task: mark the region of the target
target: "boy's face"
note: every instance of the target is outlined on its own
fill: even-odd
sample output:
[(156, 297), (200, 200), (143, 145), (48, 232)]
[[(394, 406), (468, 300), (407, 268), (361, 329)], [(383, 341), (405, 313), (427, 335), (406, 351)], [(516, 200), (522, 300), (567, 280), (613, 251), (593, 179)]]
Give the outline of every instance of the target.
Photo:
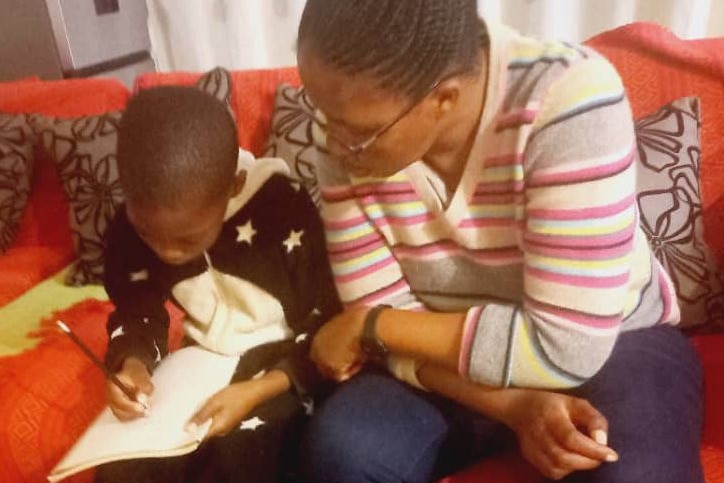
[(163, 262), (173, 265), (181, 265), (199, 257), (216, 242), (221, 231), (228, 201), (228, 197), (219, 197), (218, 201), (208, 203), (198, 206), (192, 206), (185, 204), (181, 207), (145, 206), (134, 204), (131, 200), (127, 200), (126, 209), (128, 219), (141, 239), (151, 248)]

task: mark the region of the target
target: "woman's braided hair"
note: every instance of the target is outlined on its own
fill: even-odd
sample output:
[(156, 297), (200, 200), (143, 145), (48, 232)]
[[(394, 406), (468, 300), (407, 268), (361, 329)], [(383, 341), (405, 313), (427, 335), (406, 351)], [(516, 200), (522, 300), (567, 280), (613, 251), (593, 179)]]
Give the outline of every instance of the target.
[(485, 26), (478, 16), (476, 0), (307, 0), (299, 30), (299, 49), (308, 49), (325, 63), (347, 75), (369, 74), (378, 82), (380, 87), (415, 98), (421, 96), (437, 81), (450, 74), (478, 73), (481, 49), (487, 46), (488, 38)]

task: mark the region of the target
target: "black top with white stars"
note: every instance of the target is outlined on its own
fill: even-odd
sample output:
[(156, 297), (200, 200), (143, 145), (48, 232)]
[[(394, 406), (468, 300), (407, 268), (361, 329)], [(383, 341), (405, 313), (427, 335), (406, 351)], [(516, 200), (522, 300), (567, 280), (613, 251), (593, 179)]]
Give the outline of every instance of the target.
[(309, 345), (317, 329), (341, 309), (328, 261), (323, 229), (316, 208), (306, 192), (282, 174), (270, 174), (257, 181), (257, 186), (245, 187), (247, 199), (237, 211), (227, 217), (218, 239), (202, 257), (178, 266), (166, 264), (142, 241), (128, 221), (124, 209), (120, 209), (107, 234), (105, 287), (116, 308), (108, 320), (109, 345), (105, 361), (112, 371), (119, 370), (125, 358), (132, 355), (144, 361), (151, 371), (168, 350), (169, 317), (164, 304), (170, 299), (186, 312), (185, 333), (196, 343), (216, 352), (242, 355), (234, 380), (250, 379), (260, 370), (276, 368), (286, 371), (299, 396), (312, 394), (320, 379), (308, 356)]

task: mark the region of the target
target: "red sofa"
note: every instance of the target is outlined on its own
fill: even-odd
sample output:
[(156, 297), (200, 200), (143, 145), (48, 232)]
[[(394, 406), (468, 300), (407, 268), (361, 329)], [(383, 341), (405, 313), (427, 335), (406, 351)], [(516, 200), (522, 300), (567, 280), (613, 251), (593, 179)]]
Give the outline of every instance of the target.
[[(49, 326), (57, 317), (63, 318), (100, 355), (105, 349), (104, 321), (111, 308), (101, 288), (95, 287), (68, 288), (62, 284), (63, 270), (74, 258), (67, 218), (68, 205), (53, 165), (41, 155), (37, 158), (32, 191), (15, 243), (0, 259), (0, 459), (0, 481), (10, 483), (39, 483), (104, 405), (103, 376), (83, 358), (65, 337)], [(724, 125), (722, 79), (724, 75), (724, 39), (681, 41), (662, 28), (646, 24), (635, 24), (596, 36), (588, 42), (609, 58), (621, 72), (637, 116), (652, 112), (668, 101), (695, 94), (701, 98), (703, 115), (701, 183), (703, 194), (706, 237), (720, 267), (724, 259)], [(89, 79), (53, 82), (28, 81), (0, 84), (0, 112), (37, 112), (60, 117), (98, 114), (123, 108), (130, 94), (122, 85), (110, 80)], [(724, 482), (724, 337), (720, 334), (692, 336), (705, 370), (705, 428), (700, 449), (708, 483)], [(299, 83), (295, 68), (269, 71), (234, 72), (233, 107), (237, 115), (241, 145), (259, 154), (268, 138), (275, 89), (280, 82)], [(530, 482), (543, 481), (515, 452), (491, 459), (443, 480), (447, 483)], [(196, 80), (198, 73), (146, 74), (137, 79), (138, 89), (160, 84), (190, 84)], [(172, 340), (177, 345), (180, 337), (178, 311), (173, 311)], [(90, 471), (66, 480), (78, 483), (91, 481)]]

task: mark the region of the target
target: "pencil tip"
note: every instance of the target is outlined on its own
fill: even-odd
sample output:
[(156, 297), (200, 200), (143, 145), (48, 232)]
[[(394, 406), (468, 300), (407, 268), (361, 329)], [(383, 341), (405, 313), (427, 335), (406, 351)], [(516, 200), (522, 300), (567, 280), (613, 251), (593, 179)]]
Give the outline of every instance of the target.
[(67, 325), (60, 320), (58, 320), (57, 319), (56, 324), (61, 330), (65, 332), (70, 333), (70, 330)]

